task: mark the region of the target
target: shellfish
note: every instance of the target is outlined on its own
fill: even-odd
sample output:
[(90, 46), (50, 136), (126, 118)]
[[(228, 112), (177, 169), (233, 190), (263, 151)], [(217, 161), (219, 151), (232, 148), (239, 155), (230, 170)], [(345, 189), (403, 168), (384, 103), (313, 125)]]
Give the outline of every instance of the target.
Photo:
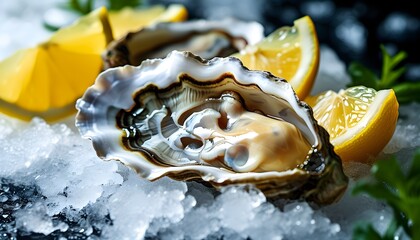
[(348, 180), (343, 172), (340, 158), (335, 154), (327, 132), (317, 124), (308, 105), (298, 99), (289, 83), (266, 72), (247, 70), (238, 59), (230, 57), (205, 60), (189, 52), (172, 51), (166, 58), (146, 60), (139, 66), (125, 66), (106, 70), (99, 75), (96, 81), (77, 102), (76, 125), (83, 137), (91, 139), (98, 156), (107, 160), (116, 159), (136, 170), (143, 178), (153, 180), (166, 176), (179, 180), (192, 180), (205, 181), (216, 187), (232, 184), (253, 184), (264, 192), (266, 196), (294, 199), (302, 198), (321, 204), (331, 203), (337, 200), (346, 188)]
[(105, 69), (118, 66), (129, 65), (139, 65), (144, 59), (163, 58), (173, 50), (188, 51), (207, 59), (215, 57), (226, 57), (243, 49), (249, 44), (254, 44), (263, 39), (264, 35), (262, 25), (256, 22), (246, 22), (231, 18), (220, 20), (191, 20), (183, 22), (170, 22), (160, 23), (129, 33), (124, 37), (115, 41), (111, 42), (102, 56), (104, 67)]

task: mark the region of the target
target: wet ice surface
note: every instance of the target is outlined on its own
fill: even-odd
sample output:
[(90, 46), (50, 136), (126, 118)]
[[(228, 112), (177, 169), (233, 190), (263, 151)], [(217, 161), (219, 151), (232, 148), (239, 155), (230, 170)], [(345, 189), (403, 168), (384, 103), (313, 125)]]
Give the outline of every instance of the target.
[[(279, 203), (268, 202), (262, 193), (255, 189), (246, 190), (242, 187), (228, 187), (219, 192), (196, 183), (177, 182), (165, 178), (155, 182), (149, 182), (140, 178), (132, 171), (116, 162), (106, 162), (97, 158), (88, 140), (81, 139), (78, 134), (64, 124), (49, 125), (39, 119), (34, 119), (31, 123), (19, 125), (7, 134), (1, 136), (0, 140), (2, 163), (0, 174), (2, 185), (0, 192), (2, 212), (0, 216), (0, 233), (7, 237), (20, 236), (33, 233), (58, 236), (71, 236), (75, 234), (82, 236), (100, 236), (105, 239), (141, 239), (145, 236), (158, 236), (163, 239), (198, 239), (227, 236), (231, 239), (259, 238), (270, 239), (301, 239), (306, 236), (314, 235), (321, 239), (329, 237), (349, 238), (352, 222), (361, 219), (371, 219), (383, 228), (389, 218), (389, 211), (382, 205), (364, 197), (355, 198), (347, 195), (336, 205), (318, 210), (303, 202)], [(2, 126), (9, 125), (10, 119), (2, 119)]]
[[(197, 183), (179, 182), (164, 178), (153, 183), (142, 179), (128, 168), (115, 161), (102, 161), (96, 155), (89, 140), (81, 138), (74, 126), (74, 115), (62, 122), (50, 125), (38, 118), (26, 123), (0, 115), (0, 239), (13, 239), (22, 237), (60, 239), (192, 239), (242, 239), (303, 239), (309, 237), (316, 239), (350, 239), (354, 224), (360, 220), (372, 222), (377, 229), (384, 231), (390, 219), (391, 212), (385, 205), (368, 197), (351, 195), (352, 181), (347, 192), (338, 203), (321, 208), (302, 202), (269, 201), (256, 188), (239, 186), (223, 188), (220, 192)], [(16, 6), (3, 1), (0, 6), (3, 14), (0, 18), (3, 22), (12, 17), (17, 25), (0, 24), (0, 59), (24, 46), (29, 46), (45, 38), (49, 33), (42, 28), (29, 23), (31, 10), (33, 15), (50, 4), (48, 0), (34, 8), (27, 7), (21, 14), (16, 12)], [(420, 115), (420, 105), (414, 104), (401, 108), (401, 117), (392, 140), (381, 155), (385, 157), (395, 153), (403, 165), (407, 167), (415, 147), (420, 147)], [(344, 65), (330, 48), (323, 46), (321, 50), (321, 64), (313, 94), (328, 89), (338, 90), (344, 87), (349, 80)], [(23, 31), (14, 36), (10, 35), (16, 25), (27, 31), (31, 29), (33, 37), (28, 39)], [(28, 1), (15, 1), (20, 6)]]
[[(0, 239), (7, 239), (22, 236), (47, 236), (85, 239), (86, 237), (106, 239), (139, 239), (157, 237), (161, 239), (216, 239), (222, 236), (232, 239), (300, 239), (310, 236), (316, 239), (350, 239), (354, 223), (361, 220), (372, 222), (381, 232), (385, 229), (390, 219), (391, 213), (385, 205), (365, 196), (351, 196), (352, 181), (346, 195), (337, 203), (327, 207), (319, 208), (304, 202), (269, 202), (259, 190), (249, 187), (228, 187), (219, 192), (197, 183), (179, 182), (164, 178), (155, 182), (150, 182), (140, 178), (128, 168), (115, 161), (103, 161), (97, 157), (89, 140), (81, 138), (74, 126), (73, 117), (59, 123), (50, 125), (35, 117), (30, 123), (24, 123), (1, 115), (0, 120), (0, 177), (1, 181), (0, 194)], [(414, 104), (401, 108), (402, 118), (390, 143), (385, 149), (383, 155), (396, 153), (405, 162), (411, 158), (413, 148), (420, 146), (419, 115), (420, 105)], [(321, 63), (316, 89), (321, 91), (332, 78), (340, 76), (338, 66), (334, 72), (326, 64), (328, 59)], [(323, 47), (321, 54), (335, 60), (336, 56), (327, 47)]]
[[(257, 189), (238, 187), (228, 187), (219, 192), (196, 183), (178, 182), (165, 178), (155, 182), (149, 182), (138, 177), (133, 171), (114, 161), (106, 162), (97, 158), (89, 140), (82, 139), (71, 127), (71, 122), (49, 125), (39, 118), (29, 123), (20, 123), (3, 116), (1, 120), (0, 153), (2, 166), (0, 170), (1, 185), (0, 190), (0, 239), (19, 236), (43, 234), (52, 236), (75, 237), (99, 236), (104, 239), (141, 239), (145, 237), (158, 237), (162, 239), (196, 239), (215, 238), (223, 236), (233, 239), (301, 239), (307, 236), (314, 236), (318, 239), (350, 239), (353, 223), (360, 220), (373, 222), (378, 229), (384, 230), (390, 218), (390, 211), (382, 204), (364, 196), (352, 197), (349, 190), (337, 204), (319, 209), (304, 202), (269, 202)], [(405, 155), (404, 148), (418, 146), (416, 141), (405, 142), (400, 140), (403, 136), (419, 141), (419, 131), (409, 131), (411, 124), (419, 120), (409, 109), (420, 110), (419, 104), (405, 108), (409, 114), (407, 119), (399, 123), (397, 130), (387, 150), (393, 152), (398, 149), (400, 154)]]

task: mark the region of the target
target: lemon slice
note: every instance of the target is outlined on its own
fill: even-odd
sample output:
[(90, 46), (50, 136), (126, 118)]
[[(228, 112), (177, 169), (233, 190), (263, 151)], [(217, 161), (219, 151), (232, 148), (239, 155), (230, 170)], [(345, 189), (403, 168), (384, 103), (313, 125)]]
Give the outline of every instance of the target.
[(188, 15), (187, 9), (183, 5), (175, 4), (171, 4), (166, 8), (163, 6), (158, 5), (145, 9), (135, 9), (127, 7), (119, 11), (110, 11), (109, 16), (115, 39), (119, 39), (120, 38), (129, 32), (136, 31), (145, 26), (158, 22), (174, 22), (183, 21), (187, 19)]
[(398, 109), (399, 105), (394, 92), (392, 89), (379, 91), (363, 86), (356, 86), (338, 92), (328, 91), (306, 98), (305, 101), (313, 108), (314, 116), (318, 123), (326, 129), (330, 135), (330, 139), (336, 153), (342, 158), (343, 162), (351, 162), (372, 163), (375, 158), (390, 140), (395, 130), (398, 117)]
[(124, 34), (131, 29), (136, 29), (148, 24), (160, 21), (180, 21), (185, 19), (187, 15), (185, 6), (174, 4), (167, 8), (160, 6), (140, 10), (126, 9), (121, 11), (109, 13), (104, 6), (81, 18), (71, 25), (63, 28), (54, 33), (49, 40), (34, 47), (18, 51), (13, 55), (0, 62), (0, 112), (25, 120), (29, 120), (36, 116), (41, 117), (50, 122), (61, 119), (72, 114), (76, 111), (74, 106), (75, 102), (94, 81), (102, 68), (101, 54), (104, 50), (107, 44), (113, 40), (113, 30), (116, 36)]
[(313, 86), (316, 75), (318, 70), (320, 53), (318, 40), (314, 24), (312, 20), (309, 16), (305, 16), (294, 21), (294, 25), (281, 27), (272, 33), (260, 42), (255, 45), (246, 47), (243, 51), (232, 56), (239, 58), (247, 68), (254, 70), (261, 70), (268, 71), (277, 76), (288, 80), (301, 100), (308, 96)]
[(74, 106), (75, 102), (94, 81), (101, 68), (101, 59), (100, 55), (107, 43), (112, 40), (112, 31), (109, 24), (106, 8), (102, 7), (81, 18), (73, 24), (54, 33), (49, 40), (32, 48), (19, 50), (13, 55), (0, 62), (0, 111), (9, 115), (25, 120), (29, 120), (36, 115), (49, 121), (53, 121), (69, 115), (76, 111)]

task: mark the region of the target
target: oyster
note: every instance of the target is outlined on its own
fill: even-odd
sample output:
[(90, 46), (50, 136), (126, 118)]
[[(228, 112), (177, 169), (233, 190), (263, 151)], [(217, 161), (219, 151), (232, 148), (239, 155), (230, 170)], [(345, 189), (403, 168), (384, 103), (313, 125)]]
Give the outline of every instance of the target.
[(129, 33), (121, 39), (111, 42), (102, 56), (105, 69), (118, 66), (129, 65), (139, 65), (144, 59), (163, 58), (173, 50), (188, 51), (207, 59), (215, 57), (225, 57), (230, 55), (239, 51), (249, 44), (255, 44), (264, 37), (262, 25), (256, 22), (245, 22), (229, 18), (217, 21), (203, 20), (192, 20), (184, 22), (171, 22), (159, 23), (142, 29), (136, 32)]
[(113, 159), (118, 160), (135, 169), (142, 177), (153, 180), (166, 176), (179, 180), (203, 180), (216, 187), (232, 184), (253, 184), (264, 192), (268, 197), (303, 198), (321, 204), (331, 203), (339, 198), (347, 186), (347, 179), (342, 170), (341, 160), (334, 152), (327, 133), (322, 127), (318, 126), (312, 115), (312, 110), (306, 103), (299, 101), (289, 83), (266, 72), (247, 70), (239, 60), (233, 57), (205, 60), (188, 52), (173, 51), (164, 59), (145, 60), (139, 67), (129, 66), (119, 67), (102, 72), (94, 83), (77, 102), (76, 124), (82, 136), (91, 139), (99, 157), (108, 160)]

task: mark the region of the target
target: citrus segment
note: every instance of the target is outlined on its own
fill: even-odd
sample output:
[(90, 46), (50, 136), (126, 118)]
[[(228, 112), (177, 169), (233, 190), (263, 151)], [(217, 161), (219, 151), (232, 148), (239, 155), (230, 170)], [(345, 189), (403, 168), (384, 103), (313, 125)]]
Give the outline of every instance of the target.
[(54, 33), (47, 42), (40, 45), (58, 45), (60, 48), (69, 50), (73, 52), (88, 53), (95, 53), (100, 54), (106, 46), (106, 44), (113, 40), (112, 36), (113, 36), (108, 17), (108, 13), (105, 7), (102, 7), (79, 19), (69, 26), (61, 29)]
[(383, 90), (377, 91), (373, 89), (362, 86), (358, 86), (342, 90), (337, 93), (332, 91), (328, 91), (304, 99), (313, 109), (315, 120), (329, 132), (331, 141), (337, 154), (341, 157), (344, 162), (354, 162), (371, 163), (390, 140), (394, 132), (398, 117), (398, 109), (399, 105), (393, 90)]
[(74, 103), (94, 81), (101, 68), (101, 59), (100, 55), (112, 35), (109, 25), (102, 23), (108, 21), (106, 8), (100, 8), (81, 18), (73, 24), (54, 33), (48, 41), (31, 48), (20, 50), (8, 58), (0, 62), (0, 111), (26, 121), (37, 115), (51, 121), (59, 119), (75, 112)]
[(51, 49), (43, 60), (48, 59), (49, 65), (50, 78), (49, 86), (51, 87), (50, 98), (51, 103), (49, 104), (53, 107), (61, 107), (67, 104), (74, 104), (76, 98), (81, 96), (84, 92), (94, 81), (101, 69), (102, 64), (100, 57), (98, 60), (98, 54), (90, 53), (77, 53), (56, 47), (51, 47), (57, 49)]
[(185, 21), (188, 17), (188, 12), (186, 8), (182, 5), (176, 4), (172, 4), (167, 7), (167, 10), (156, 19), (155, 18), (155, 22), (176, 22)]
[(18, 51), (13, 55), (0, 62), (0, 111), (23, 120), (29, 120), (36, 115), (48, 121), (58, 120), (75, 112), (74, 103), (93, 82), (102, 68), (101, 54), (108, 43), (113, 40), (113, 32), (115, 28), (115, 36), (123, 35), (130, 30), (136, 30), (145, 25), (160, 21), (181, 21), (186, 19), (187, 15), (186, 8), (181, 5), (174, 4), (166, 8), (159, 6), (141, 10), (127, 9), (109, 14), (106, 8), (102, 7), (81, 18), (71, 25), (60, 29), (51, 36), (49, 40), (34, 47)]
[(0, 62), (0, 99), (4, 101), (11, 102), (15, 102), (19, 96), (22, 88), (29, 83), (30, 79), (31, 72), (35, 64), (37, 52), (36, 48), (32, 48), (30, 49), (20, 50), (16, 52), (13, 56), (6, 59)]
[(136, 31), (145, 26), (156, 22), (177, 21), (184, 21), (187, 17), (187, 11), (185, 7), (181, 5), (176, 4), (172, 4), (166, 8), (163, 6), (155, 6), (145, 9), (141, 9), (125, 8), (119, 11), (110, 11), (109, 16), (115, 39), (119, 39), (120, 38), (129, 32)]
[(314, 24), (309, 16), (305, 16), (294, 21), (294, 26), (283, 26), (272, 33), (260, 42), (255, 45), (246, 47), (242, 52), (233, 55), (241, 60), (246, 67), (253, 70), (262, 70), (271, 72), (272, 74), (285, 79), (289, 81), (300, 99), (304, 99), (310, 93), (318, 70), (319, 62), (319, 44)]

